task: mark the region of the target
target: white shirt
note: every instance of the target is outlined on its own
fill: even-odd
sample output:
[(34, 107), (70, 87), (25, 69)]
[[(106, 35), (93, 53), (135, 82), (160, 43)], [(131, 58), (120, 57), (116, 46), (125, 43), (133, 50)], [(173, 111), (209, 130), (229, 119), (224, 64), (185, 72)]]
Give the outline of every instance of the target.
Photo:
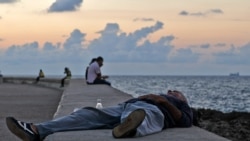
[(96, 78), (97, 78), (97, 74), (101, 73), (100, 67), (98, 63), (96, 62), (93, 63), (89, 66), (87, 75), (88, 77), (87, 78), (87, 82), (92, 83), (93, 83)]

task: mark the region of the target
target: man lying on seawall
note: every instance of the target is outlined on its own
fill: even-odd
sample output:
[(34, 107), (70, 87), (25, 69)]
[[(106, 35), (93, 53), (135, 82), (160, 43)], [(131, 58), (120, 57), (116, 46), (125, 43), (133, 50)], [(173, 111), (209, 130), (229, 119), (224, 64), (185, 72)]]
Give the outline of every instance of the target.
[(24, 141), (41, 141), (45, 139), (48, 135), (58, 132), (71, 131), (88, 130), (93, 129), (113, 129), (112, 134), (114, 138), (120, 138), (139, 137), (159, 132), (163, 130), (168, 128), (179, 127), (191, 127), (193, 123), (193, 114), (192, 110), (188, 104), (187, 100), (183, 94), (179, 91), (172, 91), (170, 90), (165, 94), (158, 95), (154, 94), (150, 94), (134, 98), (114, 106), (108, 107), (102, 109), (98, 109), (91, 107), (85, 107), (68, 115), (49, 121), (41, 123), (34, 124), (32, 123), (28, 123), (17, 120), (13, 117), (6, 117), (6, 123), (10, 131)]

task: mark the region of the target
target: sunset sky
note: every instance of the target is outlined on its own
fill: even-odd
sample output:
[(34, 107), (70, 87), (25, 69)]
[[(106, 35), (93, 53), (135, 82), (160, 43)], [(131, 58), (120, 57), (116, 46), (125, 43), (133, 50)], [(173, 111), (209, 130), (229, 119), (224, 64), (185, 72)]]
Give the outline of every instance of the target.
[(30, 0), (0, 0), (0, 69), (3, 74), (21, 74), (34, 75), (38, 74), (39, 69), (43, 69), (46, 74), (63, 74), (63, 70), (66, 66), (71, 69), (73, 74), (82, 75), (89, 62), (93, 57), (104, 56), (104, 61), (103, 73), (111, 75), (115, 74), (164, 75), (227, 75), (231, 73), (239, 72), (243, 75), (250, 75), (250, 0), (221, 0), (217, 1), (205, 0), (190, 0), (186, 1), (182, 0), (42, 0), (38, 1)]

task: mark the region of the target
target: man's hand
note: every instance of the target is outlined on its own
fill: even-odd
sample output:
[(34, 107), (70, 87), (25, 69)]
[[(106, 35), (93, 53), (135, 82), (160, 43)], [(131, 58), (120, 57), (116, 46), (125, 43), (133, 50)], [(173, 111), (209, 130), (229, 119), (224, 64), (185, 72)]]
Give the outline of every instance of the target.
[(159, 104), (163, 103), (167, 101), (168, 100), (163, 97), (159, 95), (151, 94), (146, 94), (148, 95), (144, 95), (137, 98), (142, 99), (147, 99), (152, 100), (157, 103)]
[(103, 75), (102, 78), (105, 79), (109, 78), (109, 76), (105, 75)]

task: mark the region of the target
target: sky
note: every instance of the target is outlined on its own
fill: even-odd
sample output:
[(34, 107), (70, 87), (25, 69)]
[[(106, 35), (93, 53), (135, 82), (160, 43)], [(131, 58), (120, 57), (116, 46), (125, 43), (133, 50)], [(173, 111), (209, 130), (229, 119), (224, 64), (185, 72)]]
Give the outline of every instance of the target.
[(225, 75), (238, 72), (242, 75), (250, 75), (250, 0), (221, 0), (217, 1), (205, 0), (191, 0), (187, 1), (179, 0), (67, 0), (43, 0), (39, 1), (29, 0), (0, 0), (0, 70), (3, 75), (37, 75), (40, 69), (44, 70), (45, 75), (63, 75), (64, 67), (69, 67), (74, 75), (84, 75), (85, 69), (92, 58), (100, 56), (104, 57), (104, 65), (101, 73), (109, 75)]

